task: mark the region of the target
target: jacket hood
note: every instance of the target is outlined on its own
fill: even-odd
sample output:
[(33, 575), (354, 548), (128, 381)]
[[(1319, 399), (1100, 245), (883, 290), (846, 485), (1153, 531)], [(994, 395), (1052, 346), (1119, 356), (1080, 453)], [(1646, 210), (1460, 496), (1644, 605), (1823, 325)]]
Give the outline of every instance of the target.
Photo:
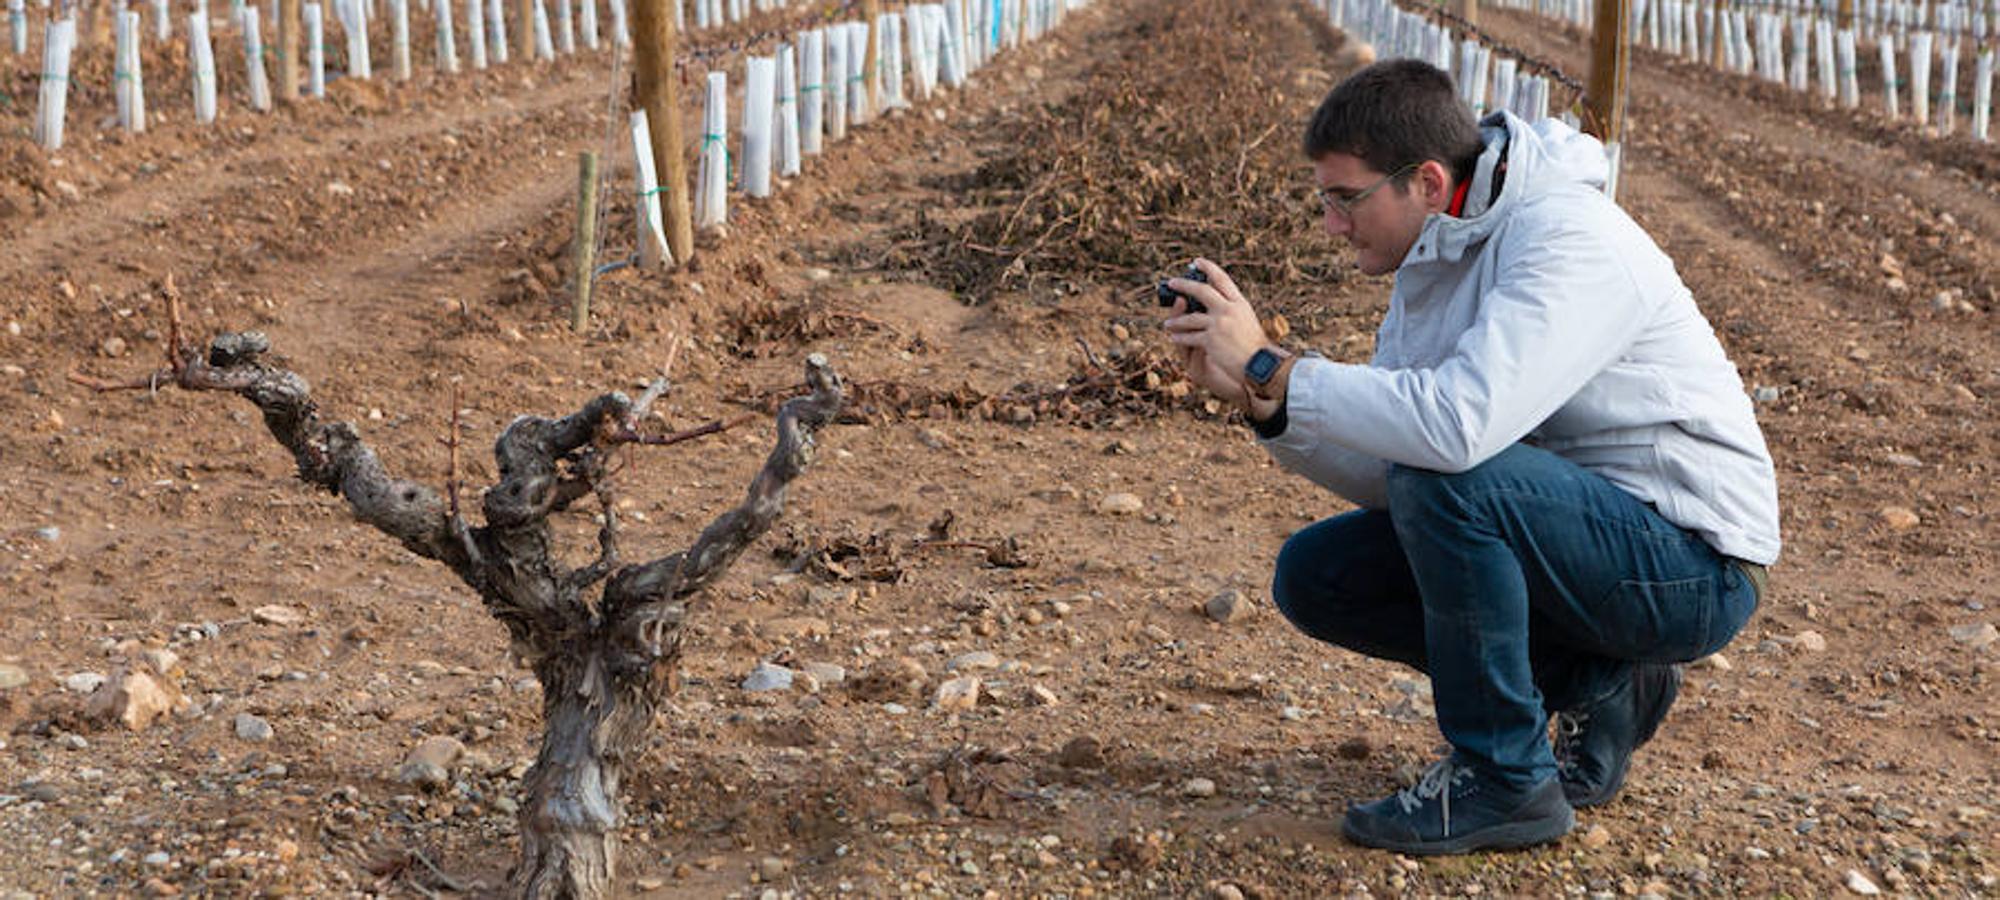
[[(1557, 119), (1544, 119), (1531, 125), (1508, 111), (1500, 111), (1488, 116), (1479, 124), (1486, 148), (1476, 164), (1463, 217), (1432, 213), (1402, 264), (1406, 266), (1437, 260), (1455, 261), (1463, 257), (1468, 249), (1486, 239), (1519, 205), (1523, 196), (1541, 196), (1582, 188), (1602, 193), (1610, 172), (1603, 144)], [(1501, 183), (1500, 193), (1495, 197), (1492, 186), (1497, 176)]]

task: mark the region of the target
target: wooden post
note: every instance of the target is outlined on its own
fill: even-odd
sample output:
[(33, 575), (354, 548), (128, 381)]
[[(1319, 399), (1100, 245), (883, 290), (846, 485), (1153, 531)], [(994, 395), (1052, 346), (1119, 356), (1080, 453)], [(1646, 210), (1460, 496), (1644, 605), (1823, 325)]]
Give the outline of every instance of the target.
[(1714, 0), (1713, 7), (1714, 16), (1709, 51), (1711, 67), (1719, 70), (1724, 68), (1726, 59), (1725, 42), (1726, 27), (1723, 21), (1728, 12), (1726, 0)]
[(878, 69), (880, 56), (880, 0), (864, 0), (863, 13), (866, 19), (868, 30), (867, 44), (863, 64), (869, 116), (879, 114), (881, 107), (880, 101), (881, 87)]
[(598, 157), (594, 151), (584, 151), (579, 158), (579, 170), (577, 224), (575, 229), (572, 328), (573, 332), (581, 333), (587, 328), (593, 279), (597, 191), (597, 177)]
[(1584, 130), (1603, 141), (1610, 156), (1611, 170), (1606, 192), (1614, 196), (1618, 179), (1626, 95), (1626, 79), (1630, 56), (1629, 35), (1630, 0), (1596, 0), (1593, 55), (1589, 82), (1585, 98)]
[(1468, 25), (1476, 27), (1479, 23), (1478, 0), (1455, 0), (1456, 14)]
[(278, 69), (279, 99), (284, 102), (296, 102), (299, 98), (300, 0), (279, 0), (278, 43)]
[(515, 6), (517, 19), (515, 32), (518, 58), (524, 62), (535, 60), (534, 0), (517, 0)]
[(1854, 0), (1839, 0), (1837, 15), (1837, 27), (1843, 30), (1853, 28), (1854, 6)]
[(666, 236), (670, 252), (677, 264), (685, 265), (693, 256), (694, 242), (681, 114), (674, 60), (677, 35), (671, 0), (633, 0), (636, 105), (648, 113), (656, 173), (662, 191)]

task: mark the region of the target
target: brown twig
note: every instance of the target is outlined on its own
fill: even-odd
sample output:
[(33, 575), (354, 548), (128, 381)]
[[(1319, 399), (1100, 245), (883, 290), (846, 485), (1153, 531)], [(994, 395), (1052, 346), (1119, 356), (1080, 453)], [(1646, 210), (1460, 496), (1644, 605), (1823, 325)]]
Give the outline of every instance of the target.
[(1102, 371), (1105, 368), (1094, 352), (1086, 340), (1079, 335), (1076, 340), (1083, 352), (1090, 366), (1095, 369)]
[(613, 433), (609, 438), (609, 444), (636, 444), (648, 446), (667, 446), (721, 432), (743, 424), (758, 417), (753, 413), (744, 413), (727, 420), (714, 420), (698, 427), (664, 435), (647, 435), (628, 430)]
[(71, 382), (98, 392), (106, 392), (126, 390), (157, 390), (161, 385), (176, 383), (175, 372), (168, 370), (157, 371), (148, 375), (121, 381), (95, 378), (73, 370), (67, 373), (67, 379)]
[(161, 290), (167, 306), (169, 331), (166, 351), (168, 367), (174, 375), (179, 376), (185, 368), (186, 350), (183, 341), (180, 293), (174, 282), (172, 274), (168, 273), (163, 279)]

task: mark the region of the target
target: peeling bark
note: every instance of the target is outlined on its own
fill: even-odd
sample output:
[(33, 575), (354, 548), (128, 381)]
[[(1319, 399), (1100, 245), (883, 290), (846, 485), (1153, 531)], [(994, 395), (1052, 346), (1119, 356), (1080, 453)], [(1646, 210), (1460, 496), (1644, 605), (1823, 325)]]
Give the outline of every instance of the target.
[[(812, 463), (816, 431), (834, 420), (844, 399), (844, 383), (826, 361), (815, 353), (805, 361), (809, 394), (787, 401), (778, 414), (776, 444), (739, 505), (713, 521), (686, 550), (647, 562), (621, 566), (609, 455), (623, 444), (663, 444), (684, 438), (640, 436), (632, 424), (666, 386), (658, 382), (636, 402), (618, 392), (599, 395), (560, 420), (521, 415), (494, 443), (500, 481), (482, 495), (483, 525), (471, 526), (433, 489), (391, 476), (351, 424), (321, 419), (305, 378), (262, 361), (270, 342), (253, 331), (215, 337), (205, 357), (176, 345), (167, 370), (153, 378), (185, 388), (235, 392), (257, 405), (271, 434), (292, 453), (301, 480), (344, 497), (358, 518), (396, 539), (412, 552), (443, 563), (473, 589), (529, 661), (543, 687), (545, 728), (536, 762), (525, 778), (526, 801), (519, 816), (523, 851), (510, 877), (510, 892), (525, 898), (594, 898), (610, 895), (616, 864), (616, 831), (623, 821), (622, 776), (639, 752), (654, 713), (672, 690), (689, 598), (710, 584), (782, 513), (787, 486)], [(597, 560), (571, 570), (553, 552), (548, 516), (593, 495), (603, 507)], [(101, 389), (135, 387), (76, 379)], [(167, 286), (177, 336), (179, 319)], [(596, 604), (586, 595), (603, 584)]]

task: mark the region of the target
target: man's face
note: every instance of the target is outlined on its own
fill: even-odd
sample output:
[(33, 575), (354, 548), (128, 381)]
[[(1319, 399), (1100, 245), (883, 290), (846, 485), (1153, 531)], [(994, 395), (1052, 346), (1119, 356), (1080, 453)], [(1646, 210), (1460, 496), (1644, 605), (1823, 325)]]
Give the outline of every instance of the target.
[(1431, 211), (1427, 202), (1429, 169), (1435, 168), (1442, 175), (1442, 167), (1430, 162), (1409, 172), (1405, 184), (1381, 183), (1389, 173), (1376, 171), (1358, 157), (1336, 152), (1324, 155), (1314, 162), (1315, 180), (1324, 197), (1344, 202), (1322, 202), (1323, 225), (1329, 234), (1345, 238), (1355, 251), (1359, 270), (1369, 275), (1392, 273), (1399, 266), (1422, 229), (1425, 218)]

